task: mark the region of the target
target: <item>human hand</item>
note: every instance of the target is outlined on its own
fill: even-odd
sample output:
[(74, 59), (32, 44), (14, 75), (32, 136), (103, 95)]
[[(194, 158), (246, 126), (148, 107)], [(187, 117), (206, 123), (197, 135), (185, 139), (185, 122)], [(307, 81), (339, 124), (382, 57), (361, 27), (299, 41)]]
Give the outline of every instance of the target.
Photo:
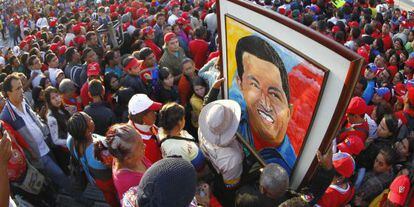
[(223, 83), (225, 79), (226, 78), (220, 78), (218, 79), (214, 82), (212, 87), (216, 89), (220, 89), (220, 88)]
[(0, 167), (4, 167), (7, 166), (9, 160), (11, 156), (11, 141), (9, 137), (7, 136), (7, 132), (6, 135), (5, 133), (0, 141)]
[(332, 158), (333, 152), (332, 147), (330, 147), (328, 152), (326, 152), (323, 156), (322, 154), (318, 149), (317, 153), (317, 157), (319, 164), (321, 164), (324, 168), (329, 170), (332, 169)]

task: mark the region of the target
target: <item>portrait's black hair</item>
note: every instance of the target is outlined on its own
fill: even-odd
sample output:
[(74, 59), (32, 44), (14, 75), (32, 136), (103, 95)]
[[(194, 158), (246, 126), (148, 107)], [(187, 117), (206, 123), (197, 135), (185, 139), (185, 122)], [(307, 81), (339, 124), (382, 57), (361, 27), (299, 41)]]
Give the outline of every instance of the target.
[[(241, 81), (244, 72), (243, 59), (243, 53), (246, 52), (252, 54), (258, 58), (271, 63), (275, 65), (279, 70), (282, 82), (282, 86), (289, 103), (290, 97), (289, 86), (288, 81), (287, 72), (285, 67), (279, 55), (271, 45), (263, 39), (257, 36), (250, 35), (252, 36), (247, 36), (240, 39), (237, 43), (236, 48), (236, 52), (237, 72)], [(262, 71), (265, 72), (267, 71)]]

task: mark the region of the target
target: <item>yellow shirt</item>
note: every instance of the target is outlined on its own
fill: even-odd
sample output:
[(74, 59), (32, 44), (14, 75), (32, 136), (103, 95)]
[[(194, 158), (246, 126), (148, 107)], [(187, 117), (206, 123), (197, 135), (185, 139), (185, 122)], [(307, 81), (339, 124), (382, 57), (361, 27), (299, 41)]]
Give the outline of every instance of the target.
[(190, 99), (190, 103), (192, 108), (191, 115), (191, 122), (193, 126), (197, 128), (198, 126), (198, 118), (200, 113), (203, 106), (203, 100), (194, 94), (193, 94)]

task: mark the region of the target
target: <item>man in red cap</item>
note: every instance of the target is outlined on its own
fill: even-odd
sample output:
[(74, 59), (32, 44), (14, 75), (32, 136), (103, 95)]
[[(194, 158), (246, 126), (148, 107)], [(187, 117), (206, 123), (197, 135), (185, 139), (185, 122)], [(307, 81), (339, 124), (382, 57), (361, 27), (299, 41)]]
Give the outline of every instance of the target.
[(155, 36), (155, 31), (151, 26), (147, 26), (141, 30), (144, 38), (144, 42), (153, 52), (158, 62), (160, 60), (162, 55), (162, 51), (161, 48), (156, 45), (153, 40), (154, 40)]
[(149, 94), (144, 83), (140, 76), (141, 72), (141, 67), (143, 63), (143, 61), (142, 60), (138, 60), (134, 57), (133, 56), (129, 56), (122, 61), (122, 65), (126, 74), (128, 74), (121, 79), (121, 86), (127, 87), (131, 88), (134, 92), (134, 94), (139, 93)]
[(350, 154), (342, 152), (338, 152), (333, 155), (333, 166), (336, 172), (336, 174), (333, 179), (330, 186), (326, 189), (325, 193), (322, 197), (318, 202), (318, 206), (324, 207), (333, 206), (344, 206), (349, 203), (352, 199), (354, 195), (355, 191), (354, 187), (350, 185), (349, 179), (352, 175), (355, 169), (355, 162), (353, 158)]
[(341, 129), (338, 141), (342, 142), (345, 138), (351, 136), (349, 135), (354, 135), (360, 137), (364, 143), (367, 138), (369, 134), (369, 127), (368, 123), (365, 119), (364, 117), (367, 109), (367, 106), (364, 100), (360, 97), (353, 97), (351, 100), (346, 112), (347, 123), (343, 129)]
[(82, 102), (83, 107), (87, 106), (92, 100), (92, 96), (91, 98), (88, 93), (89, 86), (89, 82), (96, 79), (99, 80), (100, 80), (100, 67), (98, 63), (96, 62), (92, 62), (94, 63), (89, 63), (87, 66), (87, 75), (88, 79), (87, 80), (83, 85), (80, 92), (80, 95)]
[(166, 67), (170, 69), (171, 70), (174, 77), (175, 82), (177, 82), (180, 78), (182, 74), (181, 67), (181, 63), (186, 57), (186, 56), (183, 49), (179, 46), (178, 38), (177, 37), (174, 33), (170, 32), (170, 33), (165, 34), (164, 39), (165, 45), (165, 49), (163, 54), (159, 62), (161, 67)]

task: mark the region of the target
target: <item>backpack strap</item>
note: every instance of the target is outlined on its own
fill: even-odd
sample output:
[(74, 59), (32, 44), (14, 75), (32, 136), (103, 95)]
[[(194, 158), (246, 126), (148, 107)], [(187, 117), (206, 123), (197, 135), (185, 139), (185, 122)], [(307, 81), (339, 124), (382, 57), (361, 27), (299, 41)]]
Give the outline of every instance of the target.
[(183, 137), (177, 136), (167, 136), (167, 137), (161, 140), (159, 144), (161, 147), (161, 144), (167, 140), (173, 139), (176, 140), (181, 140), (188, 141), (196, 143), (197, 142), (193, 139)]

